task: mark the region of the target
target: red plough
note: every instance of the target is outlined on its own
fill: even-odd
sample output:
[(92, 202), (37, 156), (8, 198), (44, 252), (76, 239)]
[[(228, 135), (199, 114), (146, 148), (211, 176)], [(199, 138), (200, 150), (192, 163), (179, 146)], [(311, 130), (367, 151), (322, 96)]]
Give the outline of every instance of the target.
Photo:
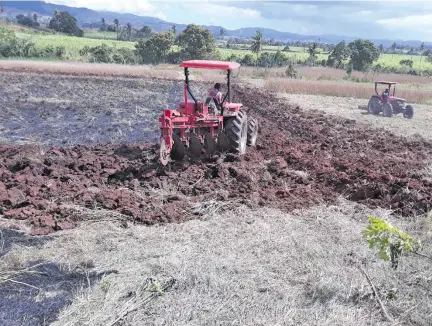
[[(193, 158), (197, 158), (204, 154), (211, 154), (230, 150), (241, 155), (245, 153), (247, 146), (255, 146), (258, 134), (258, 121), (246, 114), (241, 103), (231, 103), (230, 82), (232, 70), (239, 68), (240, 64), (233, 62), (194, 60), (181, 62), (180, 67), (184, 68), (185, 77), (184, 88), (184, 99), (179, 105), (177, 109), (172, 110), (168, 109), (163, 111), (162, 115), (159, 119), (161, 126), (160, 160), (163, 165), (167, 165), (171, 160), (182, 161), (186, 155)], [(213, 97), (207, 97), (205, 102), (197, 100), (190, 89), (189, 68), (204, 69), (218, 69), (227, 71), (227, 91), (220, 101)]]

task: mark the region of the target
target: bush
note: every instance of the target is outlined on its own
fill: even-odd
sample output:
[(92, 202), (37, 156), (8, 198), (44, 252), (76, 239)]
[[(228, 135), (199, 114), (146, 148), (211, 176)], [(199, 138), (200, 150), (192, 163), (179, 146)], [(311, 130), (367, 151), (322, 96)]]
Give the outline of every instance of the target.
[(119, 48), (111, 47), (105, 44), (101, 44), (103, 45), (92, 47), (86, 46), (78, 52), (81, 56), (85, 57), (86, 61), (90, 62), (99, 63), (107, 63), (130, 64), (136, 64), (140, 62), (138, 57), (135, 51), (125, 48)]
[(0, 57), (30, 57), (35, 51), (35, 44), (28, 39), (17, 38), (14, 32), (6, 29), (0, 29)]

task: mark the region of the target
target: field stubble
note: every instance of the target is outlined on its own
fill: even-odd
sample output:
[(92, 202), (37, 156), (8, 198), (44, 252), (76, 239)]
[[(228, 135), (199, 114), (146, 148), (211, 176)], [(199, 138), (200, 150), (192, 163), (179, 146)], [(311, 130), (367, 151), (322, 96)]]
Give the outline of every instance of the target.
[[(287, 214), (268, 208), (255, 210), (235, 205), (221, 206), (211, 214), (208, 203), (202, 203), (195, 208), (202, 213), (201, 219), (179, 224), (172, 224), (156, 227), (130, 226), (108, 218), (85, 222), (77, 229), (62, 232), (39, 248), (16, 245), (0, 263), (3, 270), (9, 267), (24, 268), (31, 261), (56, 261), (68, 274), (85, 266), (84, 273), (102, 275), (90, 285), (75, 289), (73, 304), (63, 307), (54, 325), (117, 325), (114, 321), (129, 325), (278, 325), (394, 325), (385, 321), (366, 279), (356, 266), (361, 263), (372, 279), (391, 317), (404, 325), (427, 325), (432, 307), (430, 301), (431, 293), (427, 291), (427, 279), (432, 265), (417, 257), (404, 258), (397, 272), (391, 269), (390, 264), (379, 261), (361, 238), (361, 231), (369, 215), (389, 219), (400, 227), (423, 240), (425, 245), (432, 245), (430, 219), (423, 218), (410, 222), (393, 221), (386, 210), (368, 210), (363, 206), (341, 200), (334, 206), (320, 206)], [(168, 283), (166, 291), (158, 293)]]

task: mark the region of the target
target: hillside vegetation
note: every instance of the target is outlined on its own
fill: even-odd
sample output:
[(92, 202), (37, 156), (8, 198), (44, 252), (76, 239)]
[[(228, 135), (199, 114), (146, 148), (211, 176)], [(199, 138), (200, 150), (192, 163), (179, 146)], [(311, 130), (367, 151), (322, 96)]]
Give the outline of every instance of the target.
[[(199, 59), (206, 58), (237, 61), (245, 66), (280, 67), (312, 66), (333, 67), (349, 71), (355, 70), (419, 75), (432, 76), (432, 58), (429, 51), (422, 46), (418, 48), (398, 48), (396, 42), (391, 48), (377, 47), (367, 50), (376, 52), (370, 62), (354, 67), (351, 53), (355, 53), (349, 47), (356, 42), (335, 44), (288, 42), (277, 42), (265, 39), (265, 35), (258, 31), (253, 39), (249, 40), (221, 36), (215, 37), (210, 31), (203, 28), (194, 28), (190, 25), (179, 34), (174, 27), (165, 32), (155, 33), (148, 27), (136, 28), (129, 24), (122, 26), (118, 23), (109, 25), (103, 21), (103, 26), (98, 29), (92, 28), (81, 31), (75, 24), (72, 16), (65, 24), (72, 31), (66, 34), (55, 30), (55, 24), (50, 23), (51, 29), (39, 27), (35, 28), (29, 22), (23, 22), (31, 26), (24, 26), (9, 22), (1, 21), (0, 28), (14, 31), (17, 38), (28, 40), (34, 47), (34, 51), (29, 51), (28, 57), (55, 57), (59, 59), (89, 62), (140, 64), (146, 63), (157, 64), (166, 62), (173, 63), (189, 58)], [(198, 49), (196, 53), (184, 51), (187, 42), (183, 36), (183, 47), (179, 42), (182, 35), (192, 39), (197, 33), (202, 35), (206, 41), (205, 49)], [(52, 47), (61, 49), (62, 56), (50, 55)], [(189, 50), (193, 47), (198, 48), (199, 44), (189, 44)], [(60, 17), (53, 17), (59, 21), (64, 18)], [(4, 37), (0, 42), (5, 43)], [(20, 55), (11, 57), (24, 57)], [(61, 13), (67, 17), (67, 13)]]

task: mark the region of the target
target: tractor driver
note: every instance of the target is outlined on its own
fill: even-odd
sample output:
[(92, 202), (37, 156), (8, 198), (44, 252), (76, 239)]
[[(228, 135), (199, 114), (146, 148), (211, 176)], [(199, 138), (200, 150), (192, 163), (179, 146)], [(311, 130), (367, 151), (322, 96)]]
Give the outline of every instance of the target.
[(386, 98), (390, 95), (389, 88), (386, 88), (382, 94), (382, 97)]
[[(206, 100), (207, 104), (211, 107), (208, 108), (212, 109), (214, 114), (217, 114), (219, 110), (218, 111), (218, 107), (222, 102), (222, 98), (221, 85), (220, 83), (216, 83), (212, 89), (210, 91), (208, 95), (207, 102)], [(217, 106), (214, 101), (215, 101), (219, 104)]]

